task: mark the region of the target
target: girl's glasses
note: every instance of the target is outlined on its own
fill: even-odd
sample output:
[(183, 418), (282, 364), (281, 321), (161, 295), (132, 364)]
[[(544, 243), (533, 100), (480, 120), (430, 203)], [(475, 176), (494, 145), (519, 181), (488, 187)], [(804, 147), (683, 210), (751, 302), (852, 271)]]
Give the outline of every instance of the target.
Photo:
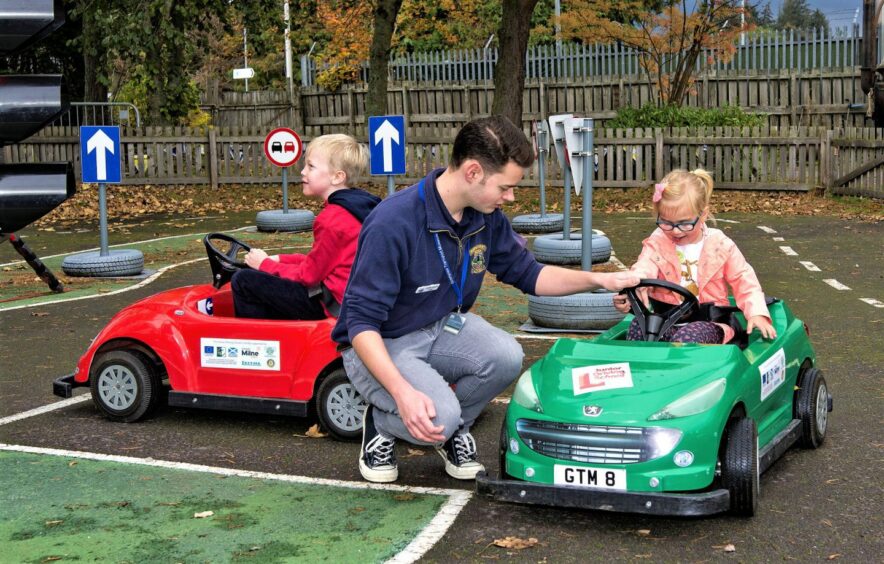
[(699, 216), (692, 221), (679, 222), (675, 223), (662, 219), (658, 216), (656, 220), (656, 224), (662, 231), (671, 231), (677, 228), (682, 232), (688, 233), (694, 229), (700, 218)]

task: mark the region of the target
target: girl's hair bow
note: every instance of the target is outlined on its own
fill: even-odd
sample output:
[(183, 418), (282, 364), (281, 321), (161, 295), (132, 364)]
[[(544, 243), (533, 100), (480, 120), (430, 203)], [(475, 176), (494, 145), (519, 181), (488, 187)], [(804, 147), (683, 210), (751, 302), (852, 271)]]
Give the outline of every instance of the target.
[(663, 183), (656, 183), (654, 189), (654, 193), (652, 199), (654, 203), (659, 202), (662, 198), (666, 185)]

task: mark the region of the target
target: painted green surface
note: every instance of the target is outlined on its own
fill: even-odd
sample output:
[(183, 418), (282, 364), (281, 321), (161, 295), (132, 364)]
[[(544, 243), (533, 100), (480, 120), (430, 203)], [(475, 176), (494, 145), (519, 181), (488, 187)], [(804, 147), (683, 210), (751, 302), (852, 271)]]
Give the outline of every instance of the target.
[[(150, 562), (373, 562), (386, 560), (404, 548), (426, 526), (447, 499), (443, 496), (310, 485), (119, 463), (0, 451), (0, 560), (11, 562), (90, 561), (145, 563)], [(212, 510), (211, 517), (195, 518), (194, 514)]]

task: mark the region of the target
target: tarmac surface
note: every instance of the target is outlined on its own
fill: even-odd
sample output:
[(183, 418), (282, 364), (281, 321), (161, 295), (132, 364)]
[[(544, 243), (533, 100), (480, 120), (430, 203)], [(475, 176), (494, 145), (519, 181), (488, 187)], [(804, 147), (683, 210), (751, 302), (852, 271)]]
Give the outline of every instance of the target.
[[(609, 560), (696, 561), (735, 559), (742, 561), (820, 561), (881, 562), (884, 558), (884, 490), (879, 479), (884, 453), (882, 431), (884, 388), (884, 224), (863, 223), (829, 217), (789, 217), (724, 214), (719, 225), (735, 240), (756, 270), (767, 294), (785, 299), (795, 314), (809, 325), (818, 360), (835, 400), (825, 444), (818, 451), (792, 449), (762, 476), (759, 512), (754, 518), (671, 519), (496, 503), (475, 497), (469, 501), (442, 538), (422, 558), (427, 561), (506, 559), (558, 562)], [(4, 418), (59, 401), (50, 391), (53, 379), (69, 372), (90, 341), (116, 311), (138, 299), (168, 288), (209, 281), (208, 266), (203, 260), (170, 270), (151, 283), (133, 291), (80, 301), (0, 311), (0, 443), (152, 459), (254, 471), (359, 482), (357, 444), (307, 438), (310, 420), (165, 408), (146, 422), (128, 425), (109, 422), (87, 401), (22, 420), (3, 422)], [(435, 452), (399, 446), (400, 485), (472, 490), (472, 483), (448, 479)], [(652, 225), (646, 216), (595, 216), (593, 227), (606, 231), (620, 260), (630, 265)], [(497, 439), (506, 404), (493, 402), (473, 428), (481, 458), (492, 472), (496, 471)], [(29, 243), (43, 255), (95, 246), (96, 233), (62, 236), (23, 232)], [(250, 220), (233, 216), (211, 221), (197, 221), (186, 229), (195, 232), (243, 226)], [(520, 334), (526, 353), (526, 367), (545, 353), (553, 341)], [(182, 231), (155, 223), (131, 228), (125, 239), (136, 240)], [(528, 548), (501, 548), (492, 543), (507, 536), (527, 540)], [(0, 264), (17, 259), (9, 245), (1, 245)], [(518, 317), (528, 307), (507, 305), (510, 316)]]

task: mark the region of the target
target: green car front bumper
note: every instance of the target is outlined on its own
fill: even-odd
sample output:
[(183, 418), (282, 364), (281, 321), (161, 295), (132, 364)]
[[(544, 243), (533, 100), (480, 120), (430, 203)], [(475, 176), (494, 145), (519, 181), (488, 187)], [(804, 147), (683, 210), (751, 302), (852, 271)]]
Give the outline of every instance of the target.
[(706, 516), (728, 511), (730, 504), (730, 494), (725, 488), (696, 493), (634, 492), (563, 486), (494, 478), (485, 473), (480, 473), (476, 479), (477, 492), (481, 495), (501, 501), (562, 507), (669, 516)]

